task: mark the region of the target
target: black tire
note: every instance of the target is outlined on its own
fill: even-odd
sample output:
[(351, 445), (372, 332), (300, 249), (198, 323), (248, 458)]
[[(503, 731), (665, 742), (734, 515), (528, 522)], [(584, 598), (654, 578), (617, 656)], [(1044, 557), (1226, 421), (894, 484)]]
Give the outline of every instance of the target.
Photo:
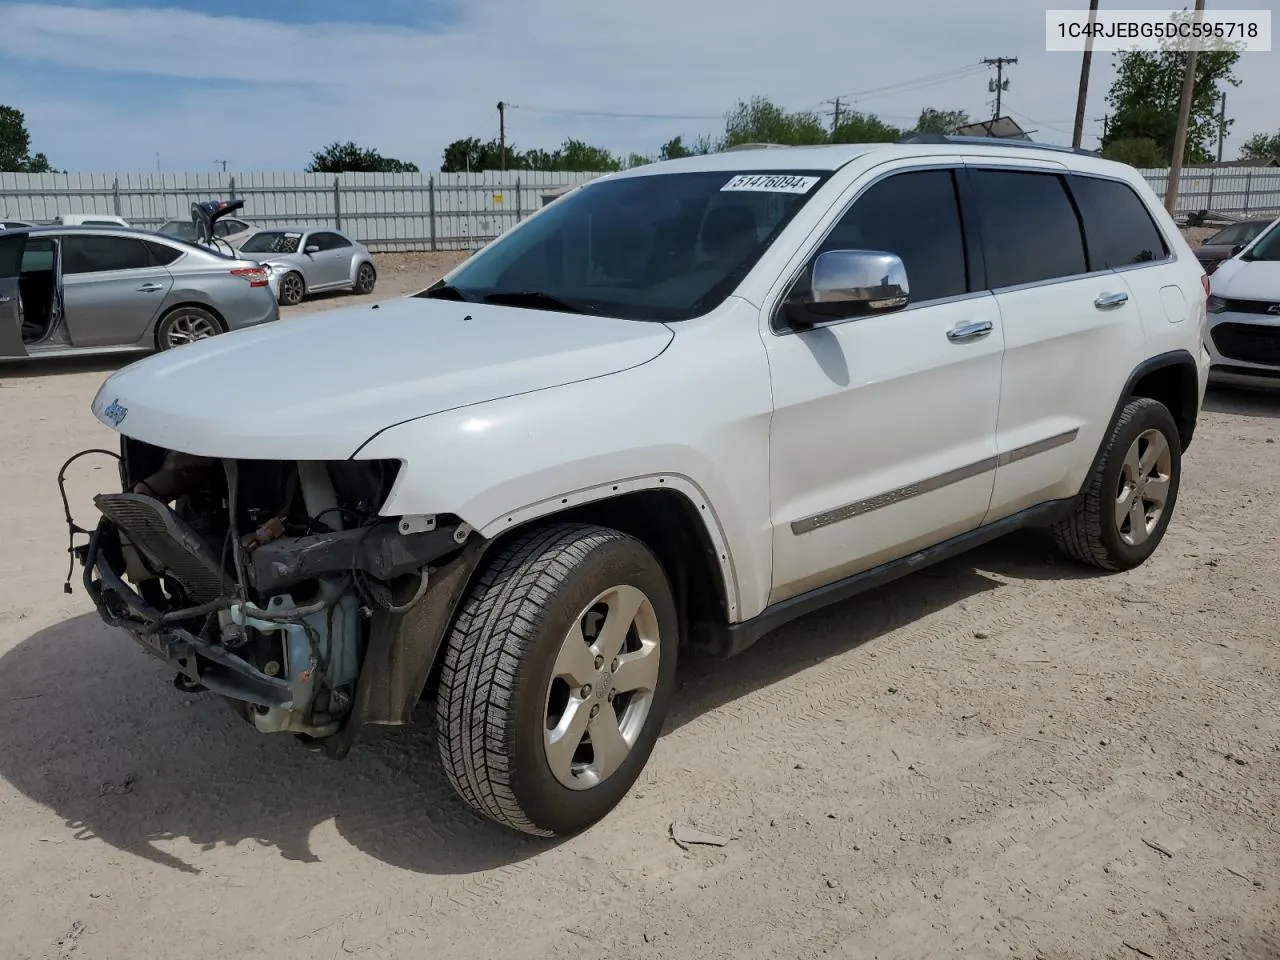
[(164, 315), (157, 325), (155, 337), (157, 349), (162, 351), (170, 349), (192, 341), (218, 335), (226, 331), (226, 326), (218, 316), (209, 310), (193, 306), (180, 306), (174, 308)]
[(279, 288), (280, 293), (278, 299), (281, 306), (297, 306), (305, 296), (305, 281), (301, 274), (296, 271), (290, 271), (281, 278)]
[[(1133, 398), (1125, 405), (1081, 494), (1071, 513), (1051, 528), (1058, 550), (1073, 560), (1109, 571), (1121, 571), (1137, 567), (1149, 558), (1162, 540), (1176, 504), (1181, 475), (1181, 443), (1176, 424), (1169, 410), (1158, 401), (1147, 398)], [(1158, 520), (1143, 542), (1135, 544), (1126, 542), (1116, 518), (1116, 503), (1121, 487), (1125, 458), (1132, 445), (1149, 430), (1159, 431), (1168, 445), (1170, 462), (1167, 495)]]
[[(540, 837), (574, 834), (603, 818), (619, 803), (636, 780), (651, 753), (670, 703), (675, 679), (679, 625), (671, 589), (661, 564), (643, 543), (618, 531), (590, 525), (559, 524), (521, 535), (500, 550), (473, 584), (446, 642), (437, 697), (439, 748), (445, 772), (458, 794), (480, 813), (515, 830)], [(553, 772), (544, 743), (548, 701), (556, 661), (569, 628), (592, 600), (615, 586), (636, 587), (649, 599), (659, 630), (657, 675), (647, 715), (624, 762), (597, 784), (583, 789), (566, 788)]]
[(367, 262), (360, 264), (352, 291), (358, 295), (367, 295), (373, 292), (377, 279), (377, 272), (372, 263)]

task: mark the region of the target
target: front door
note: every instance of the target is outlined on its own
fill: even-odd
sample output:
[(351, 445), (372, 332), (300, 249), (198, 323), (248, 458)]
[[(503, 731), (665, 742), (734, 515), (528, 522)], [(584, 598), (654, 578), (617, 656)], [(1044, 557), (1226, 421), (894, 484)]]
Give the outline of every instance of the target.
[(66, 234), (62, 239), (62, 278), (64, 317), (72, 344), (77, 347), (119, 346), (137, 344), (147, 333), (166, 300), (174, 281), (166, 267), (155, 264), (146, 245), (136, 237), (87, 233)]
[(912, 302), (903, 310), (796, 330), (783, 328), (775, 318), (766, 336), (775, 406), (771, 432), (771, 490), (774, 548), (772, 604), (900, 557), (978, 527), (989, 506), (996, 466), (996, 426), (1000, 394), (1003, 330), (995, 298), (971, 281), (953, 168), (903, 169), (882, 177), (861, 192), (815, 251), (796, 287), (806, 285), (814, 256), (828, 249), (862, 249), (895, 253), (904, 263)]
[(318, 231), (311, 234), (305, 241), (308, 246), (319, 246), (319, 251), (310, 255), (313, 265), (314, 286), (336, 286), (350, 281), (351, 244), (342, 237), (329, 231)]
[(0, 359), (26, 356), (21, 330), (22, 318), (20, 287), (19, 282), (23, 247), (26, 239), (25, 234), (7, 235), (0, 234)]

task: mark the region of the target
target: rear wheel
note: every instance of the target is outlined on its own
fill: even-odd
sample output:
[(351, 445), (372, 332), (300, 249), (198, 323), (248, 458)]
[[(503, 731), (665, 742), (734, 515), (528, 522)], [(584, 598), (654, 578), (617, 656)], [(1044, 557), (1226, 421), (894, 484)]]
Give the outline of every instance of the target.
[(224, 328), (219, 318), (207, 310), (192, 306), (180, 306), (171, 311), (162, 318), (157, 328), (156, 338), (158, 349), (166, 350), (199, 340), (206, 339), (224, 332)]
[(305, 285), (301, 274), (294, 270), (282, 276), (279, 287), (279, 304), (286, 306), (295, 306), (301, 302), (305, 294)]
[(1057, 547), (1074, 560), (1107, 570), (1124, 570), (1136, 567), (1150, 557), (1164, 536), (1175, 505), (1180, 484), (1181, 440), (1173, 417), (1164, 405), (1149, 398), (1134, 398), (1126, 404), (1073, 512), (1052, 528)]
[(642, 542), (614, 530), (588, 525), (556, 525), (521, 536), (500, 552), (479, 579), (464, 603), (445, 649), (437, 701), (440, 752), (447, 775), (457, 792), (477, 811), (509, 827), (535, 836), (574, 834), (605, 816), (631, 788), (651, 753), (670, 702), (675, 675), (678, 623), (670, 586), (659, 562)]
[(366, 262), (361, 265), (358, 270), (354, 286), (354, 290), (357, 294), (364, 295), (370, 294), (373, 290), (376, 283), (376, 271), (371, 263)]

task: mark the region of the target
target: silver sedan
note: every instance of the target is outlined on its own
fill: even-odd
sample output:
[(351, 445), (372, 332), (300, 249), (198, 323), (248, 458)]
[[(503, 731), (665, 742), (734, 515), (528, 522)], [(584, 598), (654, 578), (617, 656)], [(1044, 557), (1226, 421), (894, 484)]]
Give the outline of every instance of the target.
[(252, 260), (238, 259), (167, 236), (125, 228), (60, 226), (0, 231), (0, 359), (164, 350), (225, 332), (279, 319), (279, 306), (269, 287), (268, 270)]
[(270, 269), (270, 285), (281, 305), (295, 305), (309, 294), (335, 290), (349, 290), (361, 295), (371, 293), (376, 283), (377, 273), (370, 251), (363, 245), (335, 229), (305, 229), (301, 230), (261, 230), (241, 244), (238, 251), (243, 255), (256, 258)]

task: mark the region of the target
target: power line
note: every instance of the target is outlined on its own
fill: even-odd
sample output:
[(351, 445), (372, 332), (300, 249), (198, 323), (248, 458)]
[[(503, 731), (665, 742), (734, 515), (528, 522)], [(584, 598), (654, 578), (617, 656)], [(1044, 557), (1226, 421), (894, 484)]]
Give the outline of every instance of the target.
[(637, 113), (545, 107), (522, 104), (506, 103), (507, 109), (516, 109), (528, 112), (567, 116), (600, 117), (627, 119), (680, 120), (722, 120), (726, 114), (679, 114)]

